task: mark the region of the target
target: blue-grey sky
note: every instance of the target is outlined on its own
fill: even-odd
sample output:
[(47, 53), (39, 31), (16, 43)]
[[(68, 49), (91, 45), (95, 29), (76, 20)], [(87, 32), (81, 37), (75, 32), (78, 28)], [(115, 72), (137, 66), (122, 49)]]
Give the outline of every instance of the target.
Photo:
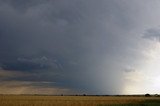
[(160, 70), (159, 72), (160, 66), (160, 20), (160, 0), (0, 0), (0, 93), (9, 94), (80, 94), (84, 93), (89, 94), (130, 94), (153, 93), (160, 93)]

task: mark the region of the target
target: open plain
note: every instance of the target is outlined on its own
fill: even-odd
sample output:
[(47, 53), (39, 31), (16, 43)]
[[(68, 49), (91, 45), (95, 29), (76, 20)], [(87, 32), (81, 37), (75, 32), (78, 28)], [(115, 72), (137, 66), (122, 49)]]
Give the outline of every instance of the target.
[(0, 98), (0, 106), (159, 106), (160, 104), (160, 97), (143, 97), (121, 96), (47, 96), (29, 95), (1, 95)]

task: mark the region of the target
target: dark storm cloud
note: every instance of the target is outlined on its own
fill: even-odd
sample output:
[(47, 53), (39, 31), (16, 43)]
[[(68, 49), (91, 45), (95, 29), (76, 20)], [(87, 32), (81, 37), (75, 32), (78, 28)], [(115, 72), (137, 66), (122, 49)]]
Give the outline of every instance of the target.
[[(44, 81), (55, 82), (53, 86), (68, 88), (74, 90), (82, 91), (90, 93), (96, 92), (100, 94), (105, 93), (111, 94), (116, 93), (120, 93), (122, 89), (123, 79), (120, 69), (122, 62), (120, 60), (125, 57), (129, 47), (125, 44), (130, 42), (127, 37), (129, 32), (134, 26), (134, 19), (131, 18), (138, 12), (133, 10), (134, 6), (131, 6), (132, 2), (130, 3), (124, 0), (120, 1), (116, 0), (76, 0), (27, 0), (0, 0), (1, 4), (0, 5), (0, 67), (5, 71), (16, 71), (24, 73), (28, 72), (28, 76), (10, 77), (6, 80), (28, 81)], [(112, 65), (116, 63), (116, 66)], [(110, 82), (111, 79), (114, 82)], [(121, 57), (118, 55), (121, 54)]]
[(54, 61), (51, 61), (46, 58), (46, 57), (43, 57), (39, 58), (28, 59), (24, 58), (19, 58), (13, 62), (7, 62), (2, 64), (1, 68), (5, 70), (10, 70), (23, 71), (27, 71), (38, 70), (51, 69), (52, 65), (56, 65), (54, 66), (58, 68), (59, 66), (60, 68), (59, 64), (54, 64)]
[(42, 0), (33, 0), (35, 1), (31, 0), (26, 0), (28, 1), (22, 0), (15, 0), (17, 1), (9, 0), (1, 0), (0, 2), (2, 3), (6, 3), (10, 5), (12, 7), (16, 9), (18, 10), (16, 11), (21, 11), (25, 12), (22, 10), (25, 10), (38, 4), (40, 4), (48, 1), (50, 0), (44, 0), (46, 1)]
[[(80, 1), (48, 1), (42, 2), (24, 1), (26, 2), (19, 1), (15, 1), (7, 0), (9, 1), (4, 1), (0, 8), (1, 17), (0, 22), (0, 30), (1, 36), (0, 43), (1, 53), (0, 51), (1, 60), (0, 60), (2, 69), (6, 70), (27, 71), (33, 72), (37, 69), (37, 77), (29, 76), (31, 77), (17, 77), (16, 80), (32, 80), (41, 79), (45, 80), (56, 81), (60, 87), (61, 86), (68, 87), (72, 89), (88, 89), (87, 92), (94, 90), (96, 90), (98, 85), (95, 83), (101, 83), (97, 80), (93, 81), (93, 77), (100, 73), (103, 69), (101, 65), (104, 61), (104, 57), (106, 54), (110, 55), (114, 53), (111, 46), (117, 46), (118, 42), (112, 44), (112, 42), (115, 42), (115, 36), (111, 29), (115, 26), (120, 27), (123, 23), (123, 27), (130, 28), (124, 24), (129, 22), (126, 17), (119, 13), (119, 10), (124, 10), (116, 2), (108, 1)], [(33, 59), (45, 56), (53, 59), (54, 57), (53, 61), (49, 61), (45, 63), (34, 61)], [(115, 25), (111, 26), (108, 24), (108, 28), (106, 32), (106, 24), (103, 24), (107, 18), (108, 22), (115, 22)], [(58, 73), (58, 78), (52, 78)], [(30, 59), (25, 59), (25, 57), (29, 57)], [(118, 19), (115, 17), (120, 16)], [(116, 7), (112, 7), (113, 4)], [(118, 86), (119, 84), (115, 82)]]

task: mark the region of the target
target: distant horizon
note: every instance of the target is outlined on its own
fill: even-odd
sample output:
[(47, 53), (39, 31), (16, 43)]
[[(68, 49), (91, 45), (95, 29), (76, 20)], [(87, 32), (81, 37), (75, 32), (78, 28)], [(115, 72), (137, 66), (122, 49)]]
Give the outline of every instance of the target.
[(148, 94), (152, 96), (160, 96), (160, 94), (151, 94), (153, 93), (149, 94), (151, 93), (139, 94), (89, 94), (83, 93), (81, 94), (0, 94), (1, 95), (31, 95), (35, 96), (33, 95), (37, 96), (35, 95), (40, 96), (146, 96), (144, 95)]

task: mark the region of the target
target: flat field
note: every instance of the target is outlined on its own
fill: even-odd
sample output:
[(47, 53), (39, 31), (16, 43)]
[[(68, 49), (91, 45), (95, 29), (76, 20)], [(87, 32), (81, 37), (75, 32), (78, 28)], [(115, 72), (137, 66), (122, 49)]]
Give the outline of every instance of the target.
[(44, 96), (26, 95), (0, 95), (0, 106), (160, 106), (160, 97), (141, 97), (119, 96), (121, 97), (117, 96)]

